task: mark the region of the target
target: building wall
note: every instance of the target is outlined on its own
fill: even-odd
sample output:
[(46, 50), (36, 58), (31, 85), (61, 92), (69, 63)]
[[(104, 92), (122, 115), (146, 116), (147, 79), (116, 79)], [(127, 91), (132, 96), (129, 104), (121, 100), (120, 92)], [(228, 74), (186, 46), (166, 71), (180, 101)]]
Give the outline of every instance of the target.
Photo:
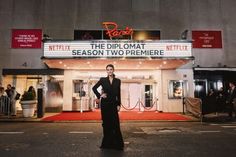
[[(154, 99), (158, 99), (156, 107), (156, 103), (152, 109), (153, 110), (155, 110), (167, 112), (182, 112), (183, 108), (182, 99), (169, 99), (168, 97), (169, 81), (172, 80), (186, 80), (187, 82), (188, 95), (185, 96), (193, 97), (194, 93), (193, 92), (193, 70), (191, 69), (182, 69), (180, 70), (154, 70), (146, 71), (132, 72), (132, 75), (130, 75), (130, 71), (117, 71), (115, 72), (116, 76), (122, 80), (127, 80), (123, 77), (125, 77), (129, 76), (131, 80), (131, 78), (139, 76), (151, 76), (154, 81), (153, 83), (154, 87)], [(66, 111), (71, 111), (72, 109), (73, 83), (72, 83), (74, 79), (84, 79), (85, 81), (89, 79), (99, 79), (99, 77), (103, 77), (107, 75), (105, 71), (89, 72), (83, 72), (71, 70), (65, 70), (64, 81), (64, 89), (63, 93), (66, 93), (66, 95), (63, 99), (63, 110)], [(144, 85), (147, 80), (141, 79), (136, 83), (141, 83)], [(134, 91), (128, 94), (133, 95), (137, 95), (141, 93), (136, 93), (139, 91)], [(141, 97), (141, 100), (144, 104), (144, 97)], [(145, 95), (142, 92), (141, 95)], [(122, 104), (126, 106), (128, 105), (126, 104)], [(143, 107), (141, 107), (142, 111)]]
[[(75, 29), (102, 29), (102, 21), (113, 21), (118, 23), (122, 27), (129, 26), (135, 29), (157, 30), (161, 30), (161, 39), (167, 40), (171, 39), (176, 40), (180, 39), (180, 34), (187, 29), (189, 30), (187, 39), (191, 41), (191, 30), (221, 30), (223, 38), (223, 49), (193, 49), (193, 54), (195, 58), (194, 65), (190, 63), (182, 67), (189, 69), (165, 70), (159, 70), (155, 72), (154, 77), (157, 81), (157, 94), (159, 101), (158, 109), (165, 112), (182, 112), (182, 99), (168, 99), (168, 81), (174, 78), (179, 79), (188, 80), (189, 90), (189, 96), (193, 96), (193, 77), (192, 66), (209, 67), (216, 67), (222, 65), (226, 65), (229, 67), (236, 67), (235, 59), (236, 55), (235, 51), (236, 47), (236, 20), (233, 16), (236, 8), (236, 0), (112, 0), (21, 0), (0, 0), (0, 72), (5, 68), (29, 68), (36, 69), (45, 67), (41, 60), (43, 53), (43, 49), (11, 49), (11, 29), (42, 29), (44, 34), (47, 34), (54, 39), (73, 40)], [(69, 77), (72, 71), (67, 71), (65, 74), (65, 79), (70, 85), (63, 89), (65, 93), (70, 93), (68, 97), (64, 97), (64, 110), (70, 110), (72, 91), (71, 92), (72, 83)], [(4, 85), (9, 82), (2, 82), (2, 76), (0, 73), (0, 80)], [(148, 75), (149, 71), (143, 72), (143, 74)], [(124, 75), (129, 75), (129, 72), (124, 73)], [(102, 74), (98, 72), (97, 77)]]
[(193, 83), (193, 70), (191, 69), (182, 69), (180, 70), (162, 70), (162, 107), (162, 111), (167, 112), (182, 112), (183, 110), (183, 108), (182, 99), (169, 99), (168, 96), (169, 85), (169, 81), (174, 80), (186, 80), (187, 82), (187, 86), (188, 92), (186, 96), (187, 97), (193, 97), (194, 95), (193, 90), (194, 92)]
[[(153, 106), (153, 110), (157, 109), (162, 111), (162, 83), (161, 70), (135, 71), (124, 71), (120, 71), (116, 70), (115, 73), (116, 77), (121, 79), (122, 82), (129, 79), (130, 80), (134, 78), (136, 78), (137, 79), (131, 83), (143, 84), (141, 88), (144, 88), (144, 84), (152, 84), (154, 89), (155, 89), (153, 95), (154, 95), (154, 99), (158, 98), (157, 102), (158, 106)], [(73, 70), (65, 70), (64, 79), (63, 77), (64, 83), (63, 93), (66, 93), (66, 95), (63, 99), (63, 110), (66, 111), (70, 111), (72, 108), (73, 84), (73, 80), (83, 79), (86, 83), (89, 80), (95, 80), (96, 83), (98, 81), (100, 77), (106, 77), (107, 75), (106, 71), (105, 70), (99, 71), (92, 71), (88, 72)], [(144, 104), (144, 93), (139, 93), (137, 92), (139, 91), (134, 91), (128, 94), (133, 95), (138, 95), (140, 94), (140, 99)], [(120, 88), (122, 89), (124, 88), (124, 84), (122, 83)], [(128, 105), (126, 104), (122, 104), (126, 106)], [(94, 97), (95, 99), (95, 95), (93, 93)], [(138, 99), (134, 101), (138, 101)]]
[[(222, 30), (223, 34), (223, 49), (193, 49), (193, 53), (196, 58), (194, 66), (199, 65), (203, 67), (215, 67), (221, 65), (236, 66), (235, 58), (236, 54), (234, 51), (236, 47), (236, 32), (234, 28), (236, 27), (236, 21), (233, 17), (236, 4), (236, 0), (147, 0), (116, 0), (111, 2), (110, 0), (22, 0), (0, 0), (0, 61), (0, 69), (5, 68), (42, 68), (46, 67), (41, 63), (42, 49), (11, 49), (11, 29), (42, 29), (44, 33), (48, 34), (54, 39), (58, 39), (73, 40), (73, 29), (102, 29), (102, 21), (115, 21), (121, 26), (129, 26), (135, 29), (150, 29), (161, 30), (161, 39), (179, 39), (181, 32), (186, 29), (190, 30)], [(188, 39), (191, 40), (191, 33), (188, 33)], [(21, 65), (28, 62), (27, 67)]]

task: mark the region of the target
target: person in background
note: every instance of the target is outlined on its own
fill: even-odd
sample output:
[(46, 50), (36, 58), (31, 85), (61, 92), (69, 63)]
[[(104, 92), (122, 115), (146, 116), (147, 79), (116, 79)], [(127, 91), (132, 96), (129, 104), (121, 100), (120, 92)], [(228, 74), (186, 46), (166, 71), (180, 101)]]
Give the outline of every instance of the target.
[(12, 113), (12, 103), (11, 98), (12, 100), (12, 96), (13, 92), (12, 94), (12, 88), (11, 84), (8, 84), (6, 90), (5, 91), (7, 95), (7, 96), (10, 100), (10, 103), (8, 107), (9, 109), (8, 113), (9, 112), (8, 114)]
[(4, 101), (2, 99), (4, 95), (4, 87), (1, 87), (0, 85), (0, 114), (5, 111), (2, 109), (6, 106), (4, 106)]
[(32, 86), (30, 86), (28, 90), (28, 92), (32, 92), (35, 97), (36, 97), (36, 92), (34, 87)]
[(12, 91), (11, 87), (13, 87), (9, 84), (8, 83), (7, 88), (5, 91), (8, 97), (10, 98), (12, 94)]
[(223, 87), (221, 87), (217, 93), (216, 99), (217, 103), (217, 112), (219, 113), (220, 112), (224, 112), (225, 110), (226, 95)]
[[(103, 77), (96, 83), (92, 89), (93, 89), (93, 91), (97, 97), (97, 102), (98, 104), (100, 97), (101, 99), (101, 113), (102, 117), (103, 135), (102, 143), (100, 148), (103, 149), (110, 149), (123, 150), (124, 146), (123, 138), (121, 133), (120, 126), (118, 111), (120, 110), (121, 101), (120, 92), (121, 80), (117, 78), (115, 78), (114, 71), (114, 67), (111, 63), (106, 66), (106, 70), (108, 75), (107, 77)], [(102, 87), (103, 92), (100, 94), (97, 90), (99, 86), (103, 86)]]
[(207, 113), (214, 113), (215, 111), (215, 114), (217, 109), (216, 98), (216, 94), (214, 90), (215, 89), (209, 89), (209, 92), (208, 93), (205, 102), (206, 100), (206, 103), (207, 107), (206, 105)]
[(6, 91), (5, 93), (4, 87), (0, 87), (0, 97), (3, 96), (7, 96)]
[(229, 90), (227, 92), (226, 103), (228, 110), (229, 119), (232, 120), (233, 116), (233, 111), (235, 114), (235, 119), (236, 117), (236, 111), (234, 107), (234, 105), (235, 101), (234, 103), (236, 96), (236, 90), (235, 83), (233, 82), (229, 82)]
[(16, 116), (17, 112), (16, 106), (16, 102), (17, 100), (15, 98), (17, 93), (15, 87), (11, 87), (11, 95), (10, 99), (11, 105), (11, 114), (12, 116)]

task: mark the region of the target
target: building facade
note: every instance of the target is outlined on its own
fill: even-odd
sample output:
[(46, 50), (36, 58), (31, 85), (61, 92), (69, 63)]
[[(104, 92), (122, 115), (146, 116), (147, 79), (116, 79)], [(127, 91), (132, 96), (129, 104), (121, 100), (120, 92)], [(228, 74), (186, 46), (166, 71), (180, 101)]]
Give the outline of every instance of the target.
[[(141, 0), (116, 0), (111, 3), (109, 0), (28, 0), (0, 0), (0, 32), (1, 36), (0, 41), (0, 56), (1, 82), (4, 87), (8, 84), (16, 85), (17, 90), (22, 93), (31, 85), (36, 87), (41, 83), (47, 84), (47, 91), (52, 90), (50, 97), (57, 97), (51, 101), (56, 101), (56, 104), (62, 104), (62, 110), (73, 110), (73, 98), (74, 85), (77, 86), (77, 81), (86, 80), (88, 92), (90, 87), (94, 82), (87, 81), (92, 72), (85, 72), (86, 68), (81, 71), (75, 69), (59, 68), (55, 66), (50, 67), (49, 62), (45, 63), (43, 59), (44, 53), (43, 49), (44, 43), (42, 42), (41, 48), (12, 48), (12, 33), (14, 29), (24, 30), (39, 29), (55, 41), (59, 40), (70, 41), (74, 40), (74, 34), (75, 30), (103, 30), (102, 22), (107, 21), (115, 21), (121, 28), (127, 26), (137, 30), (160, 30), (160, 40), (176, 40), (185, 39), (192, 42), (192, 31), (220, 31), (222, 36), (222, 48), (193, 48), (191, 53), (195, 59), (174, 68), (166, 68), (154, 69), (149, 66), (148, 68), (139, 70), (132, 66), (126, 70), (118, 68), (116, 72), (118, 77), (123, 77), (124, 86), (123, 89), (140, 90), (140, 96), (134, 98), (125, 94), (122, 96), (132, 99), (132, 104), (143, 96), (146, 88), (146, 92), (151, 88), (156, 89), (152, 99), (158, 100), (158, 104), (156, 110), (167, 112), (182, 112), (182, 99), (169, 99), (169, 93), (170, 87), (177, 79), (179, 85), (187, 80), (187, 86), (182, 88), (188, 88), (188, 96), (199, 96), (195, 92), (195, 82), (213, 81), (212, 86), (217, 89), (224, 85), (230, 79), (235, 79), (236, 55), (234, 52), (236, 39), (235, 32), (236, 20), (232, 17), (236, 4), (235, 0), (149, 0), (145, 1)], [(97, 76), (102, 76), (103, 69), (98, 69), (93, 73)], [(221, 76), (216, 79), (211, 79), (212, 74), (209, 71), (215, 70), (214, 75)], [(232, 77), (225, 77), (221, 72), (230, 73)], [(64, 94), (69, 92), (70, 94), (68, 100)], [(52, 103), (48, 107), (59, 107)], [(221, 85), (217, 86), (217, 82), (221, 81)], [(207, 93), (208, 83), (204, 92)], [(134, 82), (127, 85), (124, 84), (128, 82)], [(208, 75), (202, 75), (205, 71)], [(99, 78), (93, 78), (95, 82)], [(62, 100), (57, 98), (63, 96)], [(139, 88), (140, 80), (142, 85)], [(65, 84), (65, 80), (70, 81)], [(139, 60), (133, 64), (139, 63)], [(153, 86), (147, 86), (151, 83)], [(118, 62), (113, 60), (112, 63)], [(181, 35), (185, 35), (184, 39)], [(72, 80), (70, 76), (74, 76)], [(155, 65), (161, 65), (161, 63)]]

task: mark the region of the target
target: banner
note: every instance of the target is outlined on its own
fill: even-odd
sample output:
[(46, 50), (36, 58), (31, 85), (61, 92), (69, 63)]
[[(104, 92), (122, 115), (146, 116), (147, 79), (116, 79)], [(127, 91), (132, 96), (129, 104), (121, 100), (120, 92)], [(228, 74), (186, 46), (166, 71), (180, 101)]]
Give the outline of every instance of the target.
[(41, 48), (42, 38), (42, 30), (40, 29), (13, 29), (12, 32), (12, 48)]
[(193, 47), (194, 48), (222, 48), (222, 38), (221, 31), (192, 31)]
[(143, 41), (121, 40), (96, 40), (92, 41), (83, 41), (61, 42), (52, 42), (44, 43), (44, 57), (54, 58), (63, 57), (69, 58), (78, 57), (94, 57), (98, 58), (109, 57), (192, 57), (191, 45), (192, 47), (191, 42), (171, 41)]

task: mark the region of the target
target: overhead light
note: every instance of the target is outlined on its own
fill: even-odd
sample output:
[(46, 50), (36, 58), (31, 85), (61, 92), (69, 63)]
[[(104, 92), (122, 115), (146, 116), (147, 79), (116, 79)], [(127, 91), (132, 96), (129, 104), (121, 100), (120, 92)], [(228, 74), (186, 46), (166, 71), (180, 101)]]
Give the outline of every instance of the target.
[(138, 32), (140, 33), (136, 33), (138, 34), (136, 35), (134, 40), (143, 40), (147, 39), (147, 33), (145, 32)]
[(60, 61), (59, 60), (59, 64), (62, 64), (64, 62)]
[(136, 64), (136, 69), (139, 69), (140, 67), (139, 63), (137, 66)]
[(67, 67), (66, 63), (65, 65), (64, 63), (64, 67)]
[(163, 61), (163, 64), (167, 64), (167, 61)]

